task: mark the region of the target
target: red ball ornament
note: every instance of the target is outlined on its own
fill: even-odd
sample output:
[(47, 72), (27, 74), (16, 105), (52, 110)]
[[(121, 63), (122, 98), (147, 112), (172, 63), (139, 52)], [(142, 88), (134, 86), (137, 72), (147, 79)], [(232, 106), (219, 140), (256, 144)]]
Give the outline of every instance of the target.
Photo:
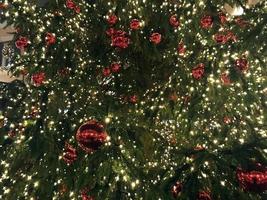
[(184, 55), (186, 51), (186, 50), (185, 46), (183, 42), (180, 42), (178, 45), (178, 46), (177, 50), (179, 55), (181, 56), (185, 56)]
[(138, 19), (132, 19), (130, 23), (130, 27), (132, 30), (136, 30), (140, 29), (141, 25), (140, 27), (140, 23)]
[(102, 72), (103, 76), (108, 77), (111, 73), (111, 71), (109, 67), (107, 67), (103, 69)]
[(227, 42), (227, 38), (224, 34), (218, 33), (217, 32), (214, 36), (214, 40), (219, 44), (225, 44)]
[(172, 185), (171, 192), (174, 198), (178, 198), (176, 197), (180, 196), (182, 190), (182, 186), (181, 182), (177, 181), (173, 186)]
[(204, 69), (205, 65), (202, 63), (199, 64), (195, 67), (192, 69), (192, 76), (197, 80), (201, 79), (203, 77), (204, 73)]
[(211, 195), (210, 197), (210, 192), (206, 191), (200, 191), (198, 194), (197, 200), (212, 200)]
[(236, 60), (235, 63), (236, 68), (242, 72), (249, 70), (248, 69), (248, 62), (246, 58), (240, 58)]
[(133, 95), (129, 97), (129, 102), (134, 104), (137, 103), (138, 99), (137, 95)]
[(20, 36), (16, 42), (15, 43), (15, 44), (17, 48), (22, 50), (26, 47), (28, 46), (29, 41), (27, 37), (24, 37)]
[(112, 72), (115, 73), (119, 72), (121, 67), (122, 66), (118, 63), (112, 63), (110, 67)]
[(113, 25), (117, 23), (118, 19), (116, 15), (114, 14), (110, 14), (107, 18), (107, 22), (111, 25)]
[(66, 142), (65, 145), (65, 149), (63, 155), (63, 160), (68, 164), (72, 164), (77, 158), (77, 154), (76, 150), (73, 146)]
[(52, 33), (46, 33), (46, 38), (45, 36), (46, 43), (47, 45), (51, 45), (56, 43), (56, 36)]
[(160, 33), (152, 33), (150, 37), (150, 41), (155, 44), (159, 44), (161, 41), (161, 39), (162, 37)]
[(219, 19), (221, 23), (221, 24), (225, 24), (227, 21), (227, 17), (225, 13), (221, 12), (219, 14)]
[(71, 0), (66, 0), (66, 7), (70, 9), (74, 9), (76, 6), (76, 4)]
[(178, 20), (176, 15), (172, 15), (169, 20), (170, 25), (174, 27), (179, 27), (180, 23), (179, 20)]
[(105, 131), (104, 126), (100, 123), (94, 120), (91, 120), (80, 126), (80, 127), (77, 132), (76, 137), (78, 144), (85, 152), (90, 153), (91, 153), (97, 150), (103, 145), (107, 138), (107, 134)]
[(115, 47), (118, 47), (124, 49), (128, 47), (129, 46), (129, 42), (130, 42), (128, 37), (124, 36), (118, 36), (114, 35), (116, 36), (112, 37), (112, 43), (111, 45)]
[(32, 81), (35, 86), (37, 86), (37, 87), (42, 85), (45, 80), (46, 76), (44, 72), (38, 72), (40, 73), (36, 73), (32, 75)]
[(206, 15), (202, 17), (200, 23), (202, 28), (207, 29), (212, 27), (213, 25), (213, 20), (212, 16), (208, 15)]
[(226, 116), (223, 118), (223, 122), (226, 124), (230, 124), (232, 121), (232, 119), (230, 117)]
[(267, 189), (267, 169), (266, 167), (262, 167), (262, 169), (250, 171), (245, 171), (239, 168), (237, 170), (237, 177), (240, 187), (245, 191), (249, 191), (259, 193), (265, 192)]
[(228, 86), (229, 84), (230, 86), (231, 82), (229, 75), (225, 72), (223, 73), (222, 73), (220, 77), (221, 81), (223, 84), (224, 85)]

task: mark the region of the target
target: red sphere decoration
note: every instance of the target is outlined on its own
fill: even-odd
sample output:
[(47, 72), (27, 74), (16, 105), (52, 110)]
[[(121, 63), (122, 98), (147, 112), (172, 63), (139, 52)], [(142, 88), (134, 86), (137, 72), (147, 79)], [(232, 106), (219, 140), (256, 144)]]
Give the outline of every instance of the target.
[(220, 79), (221, 77), (221, 82), (225, 85), (227, 86), (231, 84), (231, 82), (230, 78), (228, 74), (224, 72), (224, 73), (221, 74)]
[(73, 146), (68, 143), (66, 143), (65, 146), (65, 150), (63, 154), (63, 160), (68, 164), (72, 164), (77, 158), (77, 154), (76, 150)]
[(111, 71), (109, 67), (107, 67), (102, 70), (103, 76), (108, 77), (111, 73)]
[(212, 200), (211, 195), (210, 197), (210, 192), (206, 191), (200, 191), (198, 194), (197, 200)]
[(22, 50), (28, 45), (29, 41), (27, 37), (24, 37), (20, 36), (16, 42), (15, 43), (15, 44), (17, 48)]
[(206, 15), (202, 17), (200, 23), (202, 28), (207, 29), (212, 27), (213, 25), (213, 20), (212, 16), (208, 15)]
[(116, 35), (112, 37), (112, 43), (111, 45), (115, 47), (118, 47), (124, 49), (128, 47), (129, 43), (130, 42), (128, 37), (124, 36), (116, 36)]
[(243, 58), (240, 58), (236, 60), (235, 63), (236, 68), (242, 72), (246, 71), (247, 69), (248, 71), (248, 63), (247, 59)]
[(136, 30), (140, 29), (140, 23), (138, 19), (132, 19), (130, 23), (130, 27), (132, 30)]
[(161, 34), (159, 33), (152, 33), (150, 37), (150, 41), (155, 44), (159, 44), (161, 41)]
[(46, 43), (47, 45), (51, 45), (56, 43), (56, 38), (54, 34), (52, 33), (46, 33), (46, 39), (45, 37)]
[(178, 20), (176, 15), (172, 15), (169, 20), (170, 25), (174, 27), (179, 27), (180, 23), (179, 20)]
[(116, 15), (114, 14), (110, 14), (107, 18), (107, 22), (111, 25), (113, 25), (117, 23), (118, 19)]
[(32, 77), (32, 81), (35, 86), (39, 86), (42, 85), (45, 80), (46, 77), (44, 72), (38, 72), (40, 73), (33, 74)]
[(121, 67), (122, 66), (118, 63), (112, 63), (110, 67), (112, 72), (115, 73), (119, 72)]
[(202, 63), (198, 64), (195, 68), (192, 69), (192, 76), (196, 79), (198, 80), (202, 78), (204, 74), (204, 69), (205, 65)]
[(214, 35), (214, 39), (217, 43), (221, 44), (225, 44), (227, 42), (227, 38), (224, 34), (218, 33)]
[(182, 188), (182, 184), (178, 181), (172, 186), (171, 191), (171, 192), (174, 198), (176, 198), (181, 194)]
[(76, 137), (78, 144), (85, 152), (90, 153), (91, 153), (97, 150), (98, 149), (103, 145), (107, 138), (107, 134), (105, 131), (104, 126), (100, 123), (94, 120), (91, 120), (80, 126), (80, 127), (77, 132)]
[(237, 168), (237, 178), (240, 185), (243, 190), (248, 191), (259, 193), (261, 193), (267, 190), (267, 168), (264, 168), (261, 170), (245, 171), (239, 168), (238, 170)]
[(183, 42), (180, 42), (178, 45), (178, 46), (177, 50), (179, 55), (182, 56), (184, 55), (186, 50), (185, 46)]

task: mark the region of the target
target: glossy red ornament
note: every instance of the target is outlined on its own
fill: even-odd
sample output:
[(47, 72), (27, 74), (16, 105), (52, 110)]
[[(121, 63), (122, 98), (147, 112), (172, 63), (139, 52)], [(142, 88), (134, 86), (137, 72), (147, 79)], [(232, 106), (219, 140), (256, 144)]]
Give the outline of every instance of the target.
[(182, 189), (182, 183), (178, 181), (171, 187), (171, 192), (174, 198), (178, 198), (176, 197), (180, 196)]
[(152, 33), (150, 37), (150, 41), (155, 44), (159, 44), (161, 41), (161, 39), (162, 37), (160, 33)]
[(76, 134), (76, 139), (78, 143), (78, 144), (85, 152), (90, 153), (91, 153), (99, 149), (105, 142), (107, 138), (107, 134), (102, 124), (94, 120), (91, 120), (85, 123), (86, 124), (81, 125)]
[(179, 27), (180, 23), (179, 20), (178, 20), (176, 15), (172, 15), (169, 20), (170, 25), (174, 27)]
[(248, 62), (246, 58), (238, 58), (235, 62), (235, 64), (236, 68), (242, 72), (249, 70), (248, 69)]
[(113, 25), (117, 23), (118, 19), (118, 17), (114, 14), (110, 14), (107, 18), (107, 22), (111, 25)]
[(250, 191), (252, 192), (261, 193), (267, 190), (267, 167), (261, 167), (261, 169), (259, 169), (251, 171), (246, 171), (239, 168), (237, 170), (237, 179), (241, 188), (245, 191)]
[(206, 15), (202, 17), (200, 23), (202, 28), (207, 29), (212, 27), (213, 25), (213, 20), (212, 16), (208, 15)]
[(216, 33), (214, 36), (214, 40), (218, 43), (221, 44), (225, 44), (227, 42), (227, 38), (224, 34), (220, 33)]
[(107, 77), (108, 76), (111, 74), (111, 71), (109, 67), (107, 67), (103, 69), (102, 72), (103, 76)]
[(66, 0), (66, 7), (70, 9), (74, 9), (76, 6), (76, 4), (71, 0)]
[(141, 25), (140, 27), (140, 21), (137, 19), (132, 19), (130, 23), (130, 27), (132, 30), (136, 30), (140, 29)]
[(32, 75), (32, 81), (35, 86), (38, 86), (42, 85), (45, 80), (46, 76), (44, 72), (39, 72)]
[(65, 149), (63, 155), (63, 160), (68, 164), (72, 164), (77, 158), (77, 154), (76, 150), (73, 146), (66, 142), (65, 145)]
[(121, 68), (121, 65), (118, 63), (112, 63), (110, 67), (112, 72), (115, 73), (119, 72)]
[(52, 33), (46, 33), (46, 38), (45, 36), (46, 43), (47, 45), (51, 45), (56, 43), (56, 36)]
[(222, 73), (220, 77), (221, 81), (223, 84), (224, 85), (228, 86), (229, 84), (230, 86), (231, 82), (229, 75), (225, 72), (223, 73)]
[(227, 21), (227, 17), (225, 13), (221, 12), (218, 14), (221, 24), (225, 24)]
[(15, 43), (15, 44), (17, 48), (22, 50), (26, 47), (28, 46), (29, 41), (27, 37), (24, 37), (20, 36), (16, 42)]
[(210, 192), (206, 191), (200, 191), (198, 194), (197, 200), (212, 200), (211, 195), (210, 197)]
[(124, 49), (128, 47), (129, 46), (129, 42), (130, 42), (129, 38), (125, 36), (114, 36), (112, 37), (112, 41), (111, 45), (115, 47), (118, 47)]
[(134, 104), (137, 103), (138, 99), (137, 95), (133, 95), (129, 97), (129, 102)]
[(204, 74), (204, 69), (205, 65), (202, 63), (199, 64), (195, 67), (192, 69), (192, 76), (196, 79), (198, 80), (202, 78)]
[(178, 46), (177, 50), (179, 55), (182, 56), (185, 54), (186, 50), (185, 46), (183, 42), (180, 42), (178, 45)]

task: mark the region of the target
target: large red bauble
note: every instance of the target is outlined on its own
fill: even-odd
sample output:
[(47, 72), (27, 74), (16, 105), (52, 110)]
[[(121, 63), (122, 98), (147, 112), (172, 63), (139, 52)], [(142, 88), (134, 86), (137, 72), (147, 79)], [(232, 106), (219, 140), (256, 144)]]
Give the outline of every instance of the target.
[(80, 127), (77, 132), (76, 137), (78, 144), (82, 149), (88, 153), (94, 152), (95, 151), (99, 149), (99, 147), (103, 145), (107, 138), (107, 134), (105, 131), (104, 126), (100, 123), (94, 120), (91, 120), (80, 126)]
[(266, 167), (262, 167), (262, 169), (259, 169), (251, 171), (247, 171), (240, 169), (237, 170), (237, 178), (239, 183), (243, 190), (248, 191), (256, 192), (257, 193), (261, 193), (267, 190), (267, 169)]

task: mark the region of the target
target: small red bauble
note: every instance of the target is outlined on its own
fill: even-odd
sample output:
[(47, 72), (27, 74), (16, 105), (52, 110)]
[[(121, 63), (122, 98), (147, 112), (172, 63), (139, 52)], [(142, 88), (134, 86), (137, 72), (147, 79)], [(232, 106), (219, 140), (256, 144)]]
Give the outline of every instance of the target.
[(227, 21), (227, 17), (225, 13), (221, 12), (219, 13), (219, 17), (221, 24), (225, 24)]
[(182, 188), (182, 184), (178, 181), (172, 186), (171, 191), (171, 192), (174, 198), (176, 198), (181, 194)]
[(221, 44), (225, 44), (227, 41), (227, 37), (223, 34), (218, 33), (214, 35), (214, 39), (217, 43)]
[(79, 6), (75, 6), (75, 8), (74, 9), (77, 14), (80, 13), (81, 10)]
[(129, 45), (129, 38), (125, 36), (116, 36), (112, 38), (112, 43), (111, 45), (115, 47), (118, 47), (124, 49), (128, 47)]
[(136, 30), (140, 29), (140, 23), (138, 19), (132, 19), (130, 23), (130, 27), (132, 30)]
[(121, 65), (118, 63), (112, 63), (110, 67), (112, 72), (116, 73), (120, 71)]
[(68, 164), (72, 164), (77, 158), (77, 154), (76, 150), (73, 146), (68, 143), (65, 144), (65, 149), (63, 155), (63, 160)]
[(107, 138), (107, 134), (105, 131), (104, 126), (100, 123), (94, 120), (91, 120), (80, 126), (80, 127), (77, 132), (76, 137), (78, 144), (85, 152), (90, 153), (91, 153), (97, 150), (103, 145)]
[(76, 6), (76, 4), (71, 0), (67, 0), (66, 3), (66, 7), (70, 9), (74, 9)]
[(185, 46), (183, 42), (180, 42), (178, 45), (178, 46), (177, 50), (179, 55), (182, 56), (184, 55), (186, 50)]
[(114, 14), (110, 14), (107, 18), (107, 22), (111, 25), (113, 25), (117, 23), (118, 19), (116, 15)]
[(89, 196), (85, 194), (82, 194), (82, 200), (96, 200), (91, 196)]
[(237, 178), (239, 183), (243, 190), (248, 191), (259, 193), (261, 193), (267, 190), (267, 169), (266, 167), (262, 167), (262, 170), (245, 171), (241, 169), (238, 169), (237, 172)]
[(137, 103), (138, 99), (137, 95), (133, 95), (129, 97), (129, 102), (134, 104)]
[(202, 78), (204, 74), (204, 69), (205, 65), (202, 63), (198, 64), (195, 68), (192, 69), (192, 76), (196, 79), (198, 80)]
[(232, 121), (232, 119), (230, 117), (226, 116), (223, 118), (223, 122), (226, 124), (230, 124)]
[(225, 72), (223, 73), (222, 73), (220, 77), (221, 81), (224, 85), (230, 85), (231, 83), (231, 81), (229, 75)]
[(46, 38), (45, 36), (46, 43), (47, 45), (51, 45), (56, 43), (56, 38), (54, 34), (52, 33), (46, 33)]
[(32, 75), (32, 81), (35, 86), (39, 86), (42, 85), (45, 80), (46, 77), (44, 72), (38, 72), (40, 73), (36, 73)]
[(161, 41), (161, 37), (162, 37), (160, 33), (152, 33), (150, 37), (150, 41), (155, 44), (159, 44)]
[(247, 69), (248, 71), (248, 63), (247, 59), (243, 58), (240, 58), (236, 60), (235, 63), (236, 68), (242, 72), (246, 71)]
[(170, 25), (174, 27), (179, 27), (180, 23), (179, 20), (178, 20), (176, 15), (172, 15), (169, 20)]
[(111, 71), (109, 67), (107, 67), (103, 69), (102, 72), (103, 76), (107, 77), (108, 76), (111, 74)]
[(202, 28), (203, 28), (207, 29), (212, 27), (213, 25), (213, 20), (212, 16), (208, 15), (206, 15), (202, 17), (200, 23)]
[(24, 37), (20, 36), (16, 42), (15, 43), (15, 44), (17, 48), (23, 50), (26, 46), (27, 48), (27, 46), (29, 42), (28, 38), (26, 37)]
[(200, 191), (198, 194), (197, 200), (212, 200), (212, 199), (209, 192), (207, 191)]

